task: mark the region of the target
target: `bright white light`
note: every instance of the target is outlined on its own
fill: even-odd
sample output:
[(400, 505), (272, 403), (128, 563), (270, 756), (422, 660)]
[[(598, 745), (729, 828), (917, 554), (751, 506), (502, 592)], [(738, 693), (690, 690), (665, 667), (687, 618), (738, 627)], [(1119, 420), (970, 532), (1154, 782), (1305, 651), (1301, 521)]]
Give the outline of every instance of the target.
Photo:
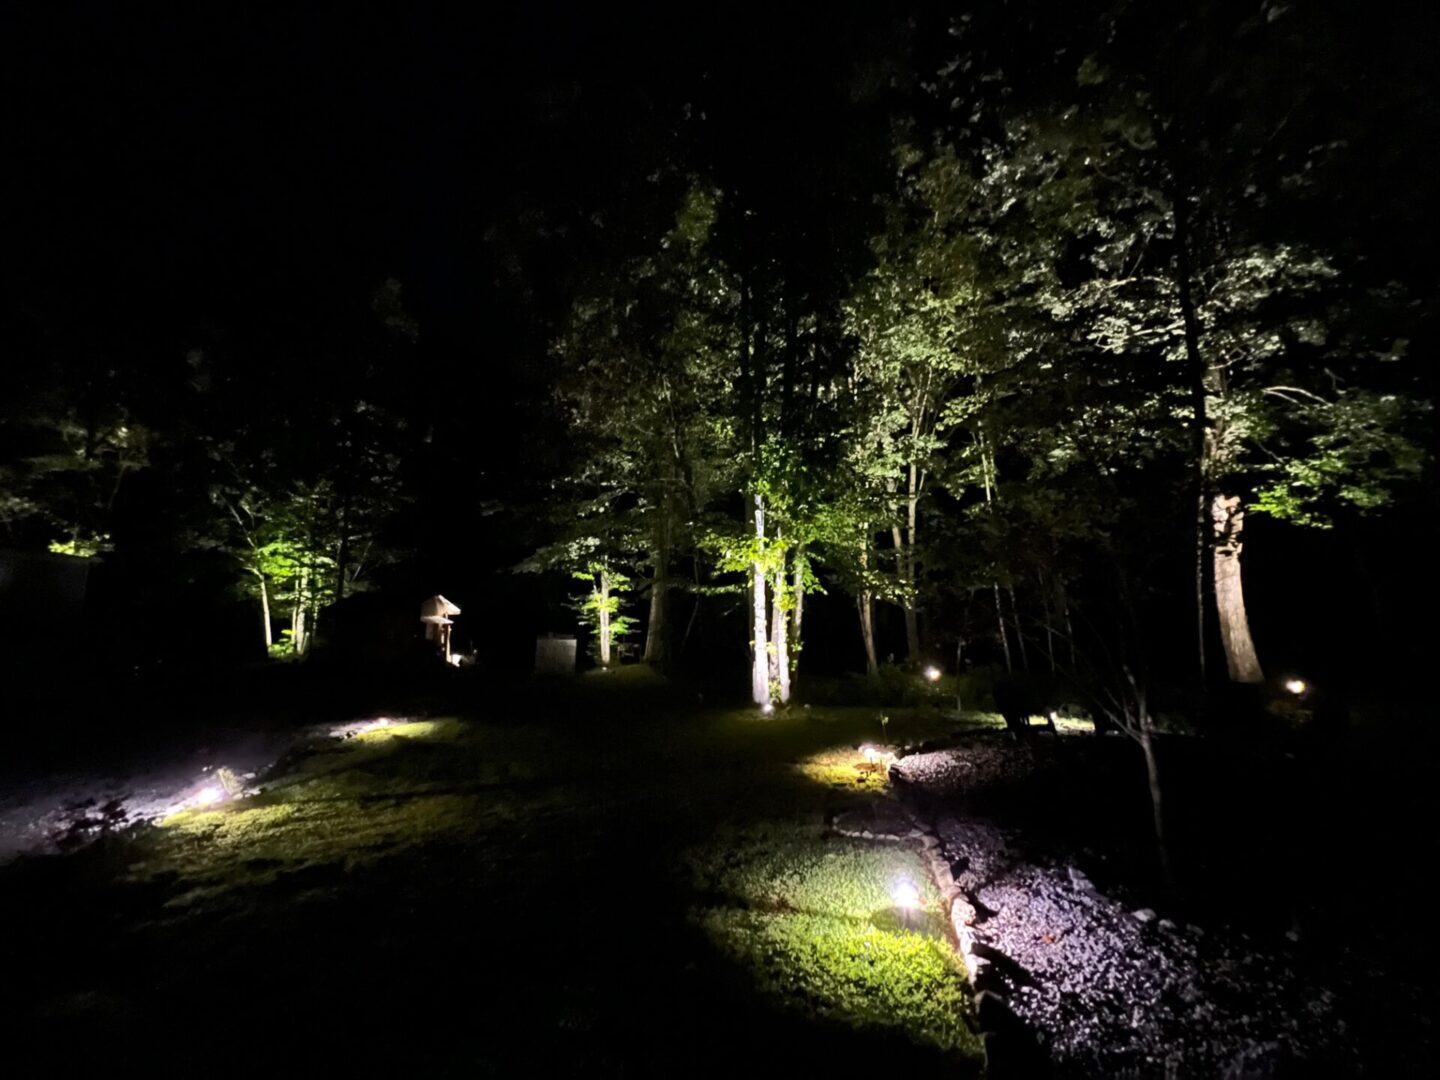
[(761, 709), (762, 714), (768, 716), (773, 715), (775, 708), (773, 703), (767, 702), (762, 704)]
[(1058, 720), (1058, 713), (1055, 711), (1051, 711), (1049, 714), (1049, 718), (1052, 723)]
[(200, 806), (208, 806), (213, 805), (223, 800), (225, 796), (224, 790), (217, 786), (209, 786), (200, 790), (194, 797), (194, 802)]
[(1291, 693), (1297, 695), (1303, 694), (1307, 689), (1307, 684), (1303, 679), (1297, 678), (1292, 678), (1287, 680), (1284, 684), (1285, 689)]
[(920, 894), (915, 885), (907, 879), (903, 879), (892, 885), (892, 898), (897, 906), (903, 909), (912, 910), (920, 906)]
[(932, 665), (928, 667), (923, 671), (926, 679), (932, 682), (936, 682), (940, 680), (942, 674), (939, 668)]

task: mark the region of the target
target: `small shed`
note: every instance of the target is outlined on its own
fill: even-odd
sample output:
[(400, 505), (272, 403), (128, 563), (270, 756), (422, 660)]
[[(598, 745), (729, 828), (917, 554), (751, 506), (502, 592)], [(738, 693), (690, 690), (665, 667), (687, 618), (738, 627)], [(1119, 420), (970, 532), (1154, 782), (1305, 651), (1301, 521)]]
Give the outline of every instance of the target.
[(434, 643), (447, 663), (451, 663), (451, 629), (453, 625), (453, 616), (460, 615), (462, 609), (442, 595), (438, 594), (422, 602), (420, 619), (423, 625), (426, 640)]
[(536, 643), (535, 674), (540, 675), (572, 675), (576, 669), (577, 639), (573, 636), (560, 636), (548, 634), (538, 638)]

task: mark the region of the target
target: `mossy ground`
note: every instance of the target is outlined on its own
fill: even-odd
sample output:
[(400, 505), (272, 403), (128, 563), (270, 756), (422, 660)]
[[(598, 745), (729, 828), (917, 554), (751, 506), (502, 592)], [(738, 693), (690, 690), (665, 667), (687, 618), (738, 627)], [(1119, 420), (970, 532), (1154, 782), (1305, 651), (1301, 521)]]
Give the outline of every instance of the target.
[[(288, 1016), (286, 1059), (290, 1064), (391, 1066), (498, 1074), (732, 1072), (734, 1047), (767, 1045), (764, 1073), (803, 1066), (833, 1070), (874, 1063), (977, 1067), (977, 1046), (965, 1023), (965, 979), (946, 943), (937, 900), (914, 851), (842, 839), (824, 828), (828, 816), (878, 797), (869, 784), (832, 784), (806, 767), (816, 759), (853, 760), (858, 742), (875, 738), (873, 709), (788, 709), (767, 720), (751, 709), (703, 710), (640, 675), (535, 691), (480, 716), (399, 725), (310, 746), (253, 796), (208, 812), (186, 812), (65, 859), (9, 868), (0, 916), (28, 921), (32, 934), (0, 947), (9, 978), (0, 1005), (30, 1033), (56, 1046), (81, 1027), (133, 1061), (160, 1061)], [(948, 726), (938, 713), (891, 713), (891, 740), (933, 738)], [(890, 888), (902, 876), (922, 889), (923, 910), (906, 916), (895, 909)]]

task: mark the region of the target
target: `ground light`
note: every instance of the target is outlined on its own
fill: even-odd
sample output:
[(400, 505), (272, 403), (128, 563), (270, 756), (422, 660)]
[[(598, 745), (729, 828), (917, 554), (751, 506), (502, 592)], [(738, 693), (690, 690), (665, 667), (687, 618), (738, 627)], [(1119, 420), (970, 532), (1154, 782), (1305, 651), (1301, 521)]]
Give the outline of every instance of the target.
[(212, 806), (224, 800), (227, 795), (221, 786), (212, 785), (201, 789), (191, 800), (196, 806)]
[(1303, 695), (1309, 687), (1304, 679), (1296, 678), (1290, 678), (1285, 681), (1284, 688), (1289, 692), (1297, 696)]
[(761, 705), (761, 711), (763, 715), (768, 716), (773, 715), (775, 711), (774, 703), (767, 702)]
[(939, 668), (933, 665), (925, 668), (924, 673), (926, 680), (933, 682), (938, 682), (942, 674)]
[(908, 879), (900, 879), (893, 884), (891, 890), (892, 899), (896, 906), (907, 912), (913, 911), (919, 907), (920, 901), (919, 889)]

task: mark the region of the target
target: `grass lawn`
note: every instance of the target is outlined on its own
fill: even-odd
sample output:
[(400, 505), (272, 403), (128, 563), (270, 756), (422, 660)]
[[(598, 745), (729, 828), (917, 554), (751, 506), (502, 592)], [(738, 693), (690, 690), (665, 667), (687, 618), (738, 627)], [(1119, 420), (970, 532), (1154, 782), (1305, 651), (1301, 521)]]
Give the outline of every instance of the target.
[[(876, 709), (791, 709), (767, 720), (750, 710), (702, 710), (638, 673), (545, 688), (467, 718), (403, 723), (304, 748), (253, 797), (113, 837), (67, 858), (23, 861), (0, 873), (0, 900), (8, 926), (28, 928), (0, 944), (4, 1015), (54, 1064), (84, 1058), (186, 1068), (196, 1052), (288, 1067), (384, 1066), (482, 1075), (778, 1072), (798, 1067), (855, 1070), (867, 1063), (978, 1067), (978, 1042), (965, 1024), (969, 996), (922, 862), (908, 847), (842, 838), (824, 828), (828, 815), (880, 798), (884, 780), (853, 747), (882, 737)], [(938, 712), (890, 710), (884, 736), (893, 743), (932, 737), (950, 726)], [(919, 911), (897, 909), (892, 890), (903, 879), (920, 890)]]

